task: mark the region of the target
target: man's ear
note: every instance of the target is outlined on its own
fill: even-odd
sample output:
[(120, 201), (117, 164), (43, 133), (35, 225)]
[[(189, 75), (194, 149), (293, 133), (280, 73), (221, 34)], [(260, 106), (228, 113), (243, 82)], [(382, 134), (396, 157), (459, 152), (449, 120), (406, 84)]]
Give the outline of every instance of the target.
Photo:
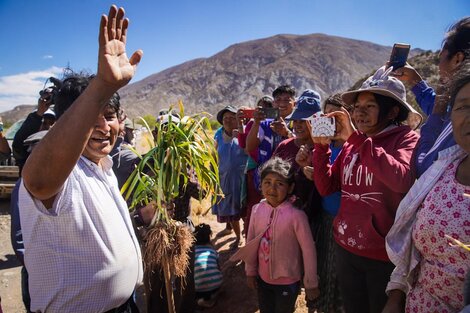
[(458, 68), (463, 62), (465, 59), (465, 55), (462, 51), (458, 51), (452, 58), (451, 63), (453, 67), (454, 70)]

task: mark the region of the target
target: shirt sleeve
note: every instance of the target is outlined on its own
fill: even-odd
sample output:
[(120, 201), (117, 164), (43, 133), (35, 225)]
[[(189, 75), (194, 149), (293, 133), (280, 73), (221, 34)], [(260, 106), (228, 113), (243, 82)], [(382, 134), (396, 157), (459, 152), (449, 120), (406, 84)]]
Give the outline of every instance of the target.
[(264, 130), (261, 126), (261, 123), (258, 131), (258, 138), (260, 141), (260, 142), (264, 140), (265, 136)]
[(301, 211), (297, 211), (297, 218), (294, 230), (300, 247), (302, 252), (302, 257), (304, 269), (304, 276), (303, 281), (305, 288), (314, 288), (318, 287), (317, 264), (317, 254), (315, 244), (311, 230), (308, 223), (308, 219), (305, 213)]
[(330, 150), (328, 145), (315, 144), (313, 154), (313, 169), (314, 167), (313, 176), (315, 185), (317, 189), (321, 196), (326, 196), (341, 190), (341, 178), (340, 169), (342, 151), (340, 153), (337, 160), (331, 166), (330, 161), (331, 150)]
[[(252, 240), (256, 237), (255, 231), (256, 215), (257, 209), (258, 211), (259, 204), (258, 204), (253, 207), (253, 208), (250, 220), (249, 227), (247, 234), (246, 242), (250, 242)], [(257, 276), (258, 274), (258, 268), (257, 263), (255, 263), (245, 262), (245, 270), (246, 276)]]
[(441, 115), (435, 114), (431, 114), (426, 123), (422, 127), (420, 132), (421, 136), (416, 146), (415, 156), (415, 160), (416, 172), (420, 174), (424, 173), (426, 169), (430, 167), (434, 161), (434, 158), (423, 158), (431, 149), (434, 145), (437, 139), (441, 133), (444, 127), (445, 123)]
[(416, 84), (411, 90), (415, 96), (417, 102), (420, 107), (427, 116), (431, 115), (434, 105), (435, 97), (436, 95), (432, 87), (431, 87), (423, 80)]
[(250, 120), (245, 127), (244, 132), (238, 134), (238, 138), (239, 146), (243, 149), (247, 148), (246, 147), (246, 139), (249, 132), (253, 124), (253, 120)]
[(388, 283), (386, 287), (386, 291), (387, 295), (393, 290), (400, 290), (404, 292), (406, 294), (408, 293), (409, 289), (407, 281), (407, 275), (401, 271), (400, 267), (395, 267), (390, 277), (390, 281)]

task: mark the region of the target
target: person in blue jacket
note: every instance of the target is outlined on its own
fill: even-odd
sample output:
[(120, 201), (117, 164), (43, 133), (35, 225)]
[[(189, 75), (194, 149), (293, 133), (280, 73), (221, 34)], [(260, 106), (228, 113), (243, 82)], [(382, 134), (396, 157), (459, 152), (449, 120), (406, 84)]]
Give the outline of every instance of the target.
[[(407, 64), (407, 65), (394, 71), (392, 75), (413, 88), (411, 88), (421, 109), (428, 115), (428, 119), (425, 125), (421, 129), (421, 137), (416, 147), (414, 159), (416, 171), (418, 177), (425, 172), (437, 158), (439, 151), (443, 150), (456, 144), (454, 139), (448, 111), (449, 97), (444, 88), (432, 89), (414, 68)], [(465, 59), (469, 57), (470, 41), (470, 17), (464, 17), (451, 26), (450, 26), (444, 38), (442, 47), (439, 57), (439, 72), (441, 87), (446, 86), (446, 83), (461, 65)]]

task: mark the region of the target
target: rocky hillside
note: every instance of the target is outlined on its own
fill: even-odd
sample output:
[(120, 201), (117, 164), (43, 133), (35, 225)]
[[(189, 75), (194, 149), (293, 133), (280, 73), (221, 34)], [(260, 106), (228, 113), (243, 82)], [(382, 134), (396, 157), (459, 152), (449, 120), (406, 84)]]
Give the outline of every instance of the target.
[(16, 106), (14, 109), (7, 111), (1, 113), (2, 120), (6, 127), (21, 119), (26, 118), (27, 115), (34, 110), (36, 106), (32, 105), (19, 105), (21, 106)]
[[(360, 78), (385, 62), (389, 57), (391, 48), (367, 42), (319, 34), (310, 35), (280, 35), (233, 45), (211, 57), (193, 60), (152, 75), (121, 90), (122, 101), (130, 117), (145, 114), (155, 114), (161, 109), (176, 103), (179, 99), (183, 100), (186, 110), (191, 113), (204, 111), (214, 113), (224, 106), (230, 104), (236, 106), (253, 105), (260, 96), (271, 93), (278, 85), (291, 84), (300, 91), (307, 88), (314, 88), (324, 97), (332, 93), (347, 89)], [(419, 50), (412, 51), (415, 55)]]
[[(165, 70), (125, 87), (120, 91), (123, 106), (130, 117), (134, 117), (157, 113), (161, 109), (167, 108), (179, 100), (183, 101), (187, 112), (192, 113), (204, 111), (214, 114), (222, 107), (229, 104), (236, 106), (246, 105), (251, 106), (264, 94), (271, 94), (275, 87), (284, 84), (290, 84), (296, 87), (299, 92), (307, 88), (315, 89), (324, 97), (333, 93), (348, 89), (356, 82), (388, 60), (391, 48), (368, 42), (320, 34), (310, 35), (277, 35), (272, 37), (235, 44), (210, 57), (192, 60)], [(32, 108), (20, 106), (11, 111), (2, 113), (3, 119), (10, 122), (10, 115), (13, 122), (19, 118), (25, 117)], [(410, 54), (415, 55), (423, 51), (415, 49)], [(427, 77), (425, 72), (422, 76)]]

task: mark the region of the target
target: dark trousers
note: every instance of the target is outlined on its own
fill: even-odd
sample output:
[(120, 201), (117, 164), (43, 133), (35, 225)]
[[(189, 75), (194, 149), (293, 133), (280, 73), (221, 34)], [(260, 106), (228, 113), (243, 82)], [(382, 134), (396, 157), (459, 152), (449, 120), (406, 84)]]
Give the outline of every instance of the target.
[(30, 306), (31, 300), (29, 292), (29, 286), (28, 279), (29, 275), (24, 265), (21, 270), (21, 285), (22, 299), (27, 312), (31, 312), (30, 310)]
[(220, 289), (221, 288), (217, 288), (215, 289), (210, 291), (200, 292), (196, 292), (196, 299), (200, 299), (201, 298), (207, 301), (208, 301), (215, 297), (215, 296), (218, 292)]
[(296, 300), (300, 290), (300, 282), (288, 285), (275, 285), (269, 284), (265, 282), (260, 278), (258, 278), (258, 298), (260, 313), (293, 313), (295, 310), (295, 306)]
[(139, 311), (133, 299), (133, 296), (131, 296), (124, 304), (117, 308), (110, 310), (104, 313), (139, 313)]
[(347, 313), (381, 313), (384, 306), (388, 298), (385, 292), (386, 286), (389, 280), (394, 267), (393, 263), (371, 259), (353, 254), (336, 244), (336, 253), (337, 275), (345, 311)]

